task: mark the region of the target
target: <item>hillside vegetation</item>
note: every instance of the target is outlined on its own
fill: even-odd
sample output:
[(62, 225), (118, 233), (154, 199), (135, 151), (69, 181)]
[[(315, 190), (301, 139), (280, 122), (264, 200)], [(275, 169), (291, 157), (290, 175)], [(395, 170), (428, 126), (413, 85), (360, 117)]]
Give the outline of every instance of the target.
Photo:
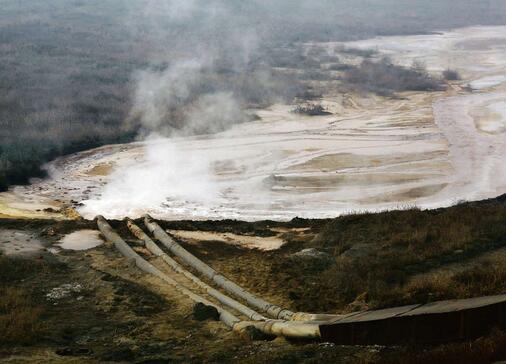
[(332, 311), (337, 310), (352, 311), (358, 308), (378, 308), (456, 298), (465, 298), (506, 293), (506, 261), (503, 252), (506, 246), (506, 197), (479, 203), (467, 203), (444, 209), (425, 211), (415, 209), (371, 214), (350, 215), (338, 218), (328, 223), (309, 244), (334, 256), (336, 264), (327, 267), (310, 265), (306, 267), (286, 261), (275, 263), (272, 269), (286, 274), (283, 284), (291, 288), (290, 294), (297, 309), (305, 311)]

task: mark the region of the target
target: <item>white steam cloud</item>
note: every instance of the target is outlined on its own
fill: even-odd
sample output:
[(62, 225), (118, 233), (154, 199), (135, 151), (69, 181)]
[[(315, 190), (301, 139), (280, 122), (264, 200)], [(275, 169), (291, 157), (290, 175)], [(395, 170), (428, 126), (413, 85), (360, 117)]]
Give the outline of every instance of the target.
[(219, 188), (213, 177), (211, 169), (212, 161), (210, 156), (187, 149), (179, 149), (177, 141), (178, 137), (204, 132), (213, 132), (222, 130), (242, 120), (244, 113), (240, 104), (230, 92), (205, 93), (195, 97), (194, 88), (201, 80), (202, 65), (196, 61), (185, 61), (160, 72), (148, 71), (138, 72), (137, 83), (132, 114), (139, 118), (144, 128), (145, 154), (143, 158), (113, 173), (99, 200), (90, 202), (97, 211), (106, 211), (113, 215), (137, 216), (143, 213), (143, 208), (149, 205), (152, 209), (173, 207), (171, 201), (184, 201), (194, 204), (208, 204), (219, 197)]
[[(114, 171), (98, 199), (86, 201), (83, 211), (92, 210), (113, 216), (137, 216), (143, 213), (146, 206), (150, 206), (151, 210), (174, 208), (173, 201), (197, 204), (205, 203), (209, 204), (219, 198), (219, 186), (213, 177), (211, 156), (178, 147), (177, 137), (222, 131), (230, 126), (247, 120), (242, 103), (230, 90), (214, 87), (213, 78), (217, 60), (226, 58), (226, 67), (234, 69), (247, 63), (256, 46), (256, 35), (249, 30), (239, 34), (231, 30), (229, 39), (211, 44), (195, 44), (193, 51), (201, 56), (188, 58), (183, 56), (173, 59), (168, 53), (165, 62), (168, 66), (154, 67), (134, 73), (135, 88), (130, 119), (143, 125), (139, 139), (146, 140), (144, 156), (127, 167)], [(173, 21), (183, 21), (188, 18), (203, 17), (206, 22), (225, 17), (228, 13), (227, 9), (212, 2), (205, 6), (197, 6), (197, 1), (149, 1), (145, 14), (149, 17), (154, 12), (161, 12)], [(232, 43), (234, 51), (231, 56), (225, 54)]]
[(174, 207), (172, 202), (207, 203), (218, 198), (218, 191), (217, 184), (213, 183), (208, 161), (200, 156), (187, 150), (180, 150), (171, 138), (156, 139), (152, 135), (146, 144), (145, 155), (140, 159), (135, 161), (128, 167), (116, 170), (110, 177), (111, 181), (105, 187), (100, 198), (86, 202), (83, 211), (91, 210), (112, 216), (139, 216), (145, 212), (145, 207), (150, 206), (154, 210)]
[(201, 61), (190, 60), (176, 63), (163, 71), (154, 71), (150, 70), (138, 72), (136, 76), (137, 84), (132, 113), (133, 117), (139, 119), (146, 132), (170, 136), (175, 134), (180, 135), (190, 135), (204, 133), (211, 133), (222, 130), (235, 123), (245, 121), (245, 115), (240, 102), (228, 91), (220, 91), (202, 92), (205, 67)]

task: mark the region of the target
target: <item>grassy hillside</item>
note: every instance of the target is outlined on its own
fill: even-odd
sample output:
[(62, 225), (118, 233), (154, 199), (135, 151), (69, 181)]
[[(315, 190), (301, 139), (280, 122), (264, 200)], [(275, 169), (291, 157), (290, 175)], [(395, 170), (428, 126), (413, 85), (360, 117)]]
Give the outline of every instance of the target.
[(343, 306), (353, 310), (354, 303), (364, 304), (370, 307), (384, 307), (453, 298), (464, 298), (505, 293), (506, 267), (501, 249), (506, 248), (506, 225), (502, 223), (506, 218), (505, 196), (496, 200), (458, 205), (450, 208), (430, 211), (411, 210), (340, 217), (328, 224), (312, 243), (316, 247), (333, 253), (337, 258), (337, 264), (314, 278), (327, 283), (321, 284), (317, 292), (311, 292), (311, 282), (302, 278), (300, 284), (292, 283), (298, 293), (315, 297), (328, 297), (327, 307), (320, 306), (313, 309), (328, 309), (332, 306)]
[[(331, 345), (327, 343), (272, 341), (247, 342), (217, 322), (203, 322), (191, 319), (191, 304), (178, 293), (164, 285), (152, 286), (155, 282), (129, 263), (110, 245), (105, 244), (85, 252), (65, 250), (55, 255), (43, 251), (30, 258), (0, 256), (0, 300), (0, 360), (18, 355), (28, 362), (79, 360), (93, 362), (132, 360), (139, 362), (226, 362), (262, 363), (275, 362), (298, 363), (488, 363), (506, 359), (506, 333), (497, 329), (473, 341), (430, 346), (364, 347)], [(409, 210), (345, 216), (329, 220), (294, 219), (289, 222), (245, 222), (232, 220), (214, 221), (159, 221), (164, 228), (228, 233), (264, 237), (282, 234), (287, 243), (279, 250), (261, 251), (213, 240), (179, 241), (183, 246), (229, 278), (260, 296), (284, 307), (309, 312), (345, 312), (404, 304), (506, 293), (506, 195), (489, 201), (468, 203), (432, 211)], [(93, 221), (12, 220), (0, 219), (0, 229), (21, 230), (41, 239), (54, 247), (66, 233), (96, 227)], [(48, 299), (47, 293), (68, 283), (81, 285), (82, 289), (56, 300)], [(130, 236), (123, 221), (111, 221), (112, 226), (125, 238)], [(317, 248), (325, 257), (298, 254), (303, 248)]]

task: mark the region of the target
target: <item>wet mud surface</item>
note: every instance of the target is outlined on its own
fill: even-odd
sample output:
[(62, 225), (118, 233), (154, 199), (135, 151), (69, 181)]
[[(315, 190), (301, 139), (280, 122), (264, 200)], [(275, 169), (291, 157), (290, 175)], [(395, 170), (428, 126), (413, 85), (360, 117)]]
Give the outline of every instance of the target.
[[(394, 97), (338, 92), (332, 88), (317, 101), (331, 114), (310, 116), (293, 113), (294, 105), (276, 104), (264, 109), (254, 110), (259, 120), (238, 125), (218, 134), (155, 140), (119, 145), (111, 145), (61, 158), (49, 164), (50, 178), (0, 194), (1, 216), (67, 218), (70, 206), (88, 219), (102, 214), (109, 218), (138, 217), (147, 212), (158, 218), (171, 220), (192, 219), (288, 220), (296, 216), (326, 218), (354, 211), (391, 209), (408, 205), (429, 208), (449, 206), (460, 200), (481, 200), (505, 193), (503, 159), (505, 144), (505, 76), (506, 72), (504, 27), (472, 27), (425, 35), (383, 37), (348, 43), (347, 47), (378, 50), (371, 58), (378, 60), (387, 55), (397, 63), (410, 67), (414, 61), (425, 63), (430, 74), (437, 77), (449, 67), (458, 71), (462, 79), (448, 82), (446, 91), (428, 92), (404, 92)], [(344, 44), (331, 42), (306, 45), (310, 49), (316, 45), (331, 53)], [(328, 78), (334, 80), (336, 76), (329, 71)]]

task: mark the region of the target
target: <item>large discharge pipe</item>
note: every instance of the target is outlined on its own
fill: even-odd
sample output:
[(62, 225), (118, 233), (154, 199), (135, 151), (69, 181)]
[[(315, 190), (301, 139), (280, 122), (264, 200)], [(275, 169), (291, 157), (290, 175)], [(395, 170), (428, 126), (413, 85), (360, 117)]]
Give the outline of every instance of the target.
[(170, 251), (181, 259), (187, 264), (214, 282), (220, 287), (232, 294), (244, 300), (249, 304), (276, 319), (296, 321), (326, 321), (335, 320), (342, 317), (342, 315), (328, 314), (319, 314), (300, 312), (293, 312), (268, 302), (252, 294), (220, 274), (185, 249), (175, 241), (147, 214), (144, 219), (145, 225), (162, 244)]
[(234, 315), (204, 298), (194, 293), (184, 286), (168, 276), (148, 262), (135, 252), (112, 228), (102, 216), (97, 216), (97, 226), (106, 239), (114, 244), (117, 249), (127, 258), (133, 260), (138, 268), (145, 272), (156, 276), (172, 286), (177, 290), (196, 302), (215, 307), (218, 311), (220, 315), (220, 320), (235, 331), (242, 335), (246, 332), (248, 327), (253, 327), (265, 334), (293, 338), (315, 339), (321, 337), (319, 323), (315, 322), (289, 322), (281, 320), (249, 321), (242, 321)]
[(155, 267), (140, 256), (127, 244), (123, 240), (111, 227), (106, 220), (101, 216), (97, 216), (97, 226), (106, 239), (114, 244), (117, 249), (128, 259), (133, 260), (138, 268), (145, 272), (156, 276), (172, 286), (177, 290), (196, 302), (200, 302), (206, 305), (215, 307), (218, 311), (220, 315), (220, 320), (228, 326), (233, 328), (235, 324), (241, 321), (241, 320), (232, 314), (202, 297), (194, 293)]
[(266, 320), (267, 318), (239, 302), (223, 294), (207, 284), (185, 269), (176, 261), (169, 256), (146, 234), (130, 219), (127, 219), (127, 225), (132, 234), (145, 243), (146, 248), (157, 257), (159, 257), (176, 272), (183, 275), (192, 281), (210, 295), (215, 298), (221, 303), (231, 308), (236, 310), (250, 319), (254, 321)]
[(219, 273), (189, 252), (176, 242), (149, 216), (145, 216), (144, 222), (146, 226), (155, 237), (158, 240), (172, 253), (181, 259), (187, 264), (215, 283), (218, 286), (242, 299), (252, 306), (276, 319), (290, 320), (294, 317), (294, 312), (280, 307), (255, 296)]

